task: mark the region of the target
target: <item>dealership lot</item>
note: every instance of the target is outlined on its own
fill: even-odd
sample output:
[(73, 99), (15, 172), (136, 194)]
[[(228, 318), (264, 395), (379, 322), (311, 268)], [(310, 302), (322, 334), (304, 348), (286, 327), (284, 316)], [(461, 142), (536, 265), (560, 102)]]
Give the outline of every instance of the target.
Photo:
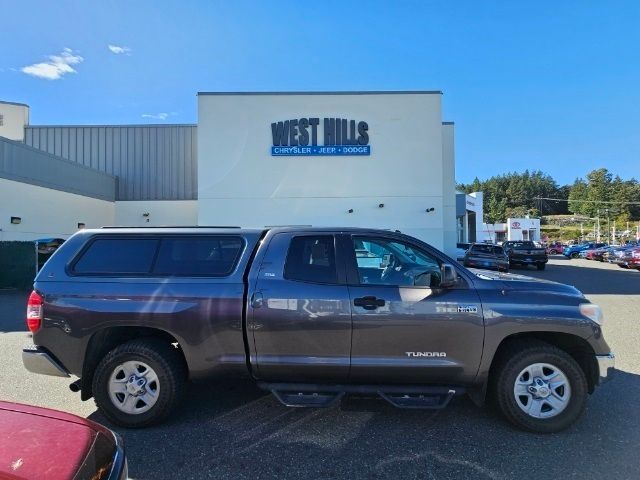
[[(507, 478), (529, 475), (595, 477), (636, 478), (640, 465), (636, 450), (640, 442), (640, 415), (636, 401), (640, 393), (640, 272), (623, 270), (613, 265), (554, 257), (545, 271), (516, 269), (512, 272), (573, 284), (603, 308), (606, 318), (605, 331), (607, 340), (617, 355), (617, 376), (591, 397), (586, 414), (577, 425), (564, 433), (545, 436), (516, 431), (489, 409), (478, 409), (465, 398), (456, 399), (447, 410), (433, 412), (396, 410), (379, 400), (346, 398), (338, 408), (312, 410), (284, 408), (249, 381), (227, 380), (190, 386), (181, 411), (164, 425), (139, 431), (116, 429), (126, 438), (131, 478), (342, 478), (385, 478), (391, 476), (409, 478)], [(68, 380), (30, 374), (22, 369), (19, 349), (29, 340), (23, 331), (24, 295), (0, 293), (0, 398), (56, 408), (103, 421), (92, 401), (84, 402), (67, 388)]]

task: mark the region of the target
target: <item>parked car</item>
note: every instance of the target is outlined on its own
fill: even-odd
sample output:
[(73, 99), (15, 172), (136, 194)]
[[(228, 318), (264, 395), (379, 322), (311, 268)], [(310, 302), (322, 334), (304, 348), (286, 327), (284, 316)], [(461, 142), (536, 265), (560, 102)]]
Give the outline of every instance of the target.
[(562, 253), (564, 249), (564, 245), (562, 243), (558, 242), (553, 242), (546, 246), (546, 253), (549, 255), (554, 255)]
[(580, 253), (580, 257), (589, 260), (598, 260), (604, 252), (604, 247), (600, 248), (598, 248), (585, 250), (581, 252)]
[(13, 479), (86, 480), (125, 480), (128, 476), (128, 471), (123, 444), (119, 436), (105, 427), (96, 423), (74, 415), (54, 410), (0, 401), (0, 478)]
[(608, 260), (609, 256), (614, 252), (615, 252), (617, 248), (621, 248), (618, 246), (604, 246), (606, 247), (599, 248), (592, 251), (591, 255), (591, 259), (597, 261), (603, 262)]
[(640, 248), (635, 248), (631, 250), (631, 259), (629, 263), (629, 267), (638, 270), (640, 270)]
[(617, 249), (609, 255), (609, 262), (617, 265), (622, 268), (628, 268), (628, 264), (632, 257), (631, 251), (633, 250), (633, 247), (622, 247)]
[(631, 248), (633, 247), (622, 245), (620, 246), (610, 247), (603, 255), (602, 257), (603, 261), (610, 263), (614, 263), (616, 257), (619, 253)]
[(599, 248), (603, 247), (607, 245), (606, 243), (581, 243), (583, 244), (571, 245), (566, 247), (563, 251), (563, 255), (568, 258), (572, 258), (574, 259), (579, 257), (581, 252), (591, 249)]
[(465, 267), (471, 267), (496, 270), (504, 272), (508, 272), (509, 268), (509, 259), (502, 246), (481, 243), (471, 244), (464, 257), (463, 263)]
[(533, 241), (507, 241), (502, 245), (509, 259), (510, 266), (523, 265), (521, 266), (535, 265), (538, 270), (544, 270), (548, 261), (548, 257), (545, 249), (536, 247)]
[(622, 268), (629, 268), (638, 269), (640, 266), (640, 247), (626, 247), (628, 248), (621, 249), (615, 252), (613, 258), (611, 262), (616, 264)]
[(28, 371), (60, 376), (78, 375), (71, 387), (85, 400), (93, 396), (101, 412), (114, 423), (129, 427), (143, 427), (164, 420), (177, 405), (188, 381), (222, 375), (250, 376), (286, 406), (330, 406), (346, 394), (379, 395), (394, 406), (406, 408), (444, 408), (454, 396), (466, 393), (481, 406), (488, 390), (507, 419), (520, 428), (537, 432), (557, 432), (574, 423), (585, 409), (588, 394), (612, 374), (614, 357), (602, 334), (602, 311), (572, 286), (522, 276), (467, 269), (428, 244), (398, 232), (368, 229), (330, 229), (295, 227), (258, 230), (203, 228), (110, 228), (80, 231), (67, 240), (38, 274), (28, 303), (27, 323), (35, 344), (23, 350), (23, 362)]
[(472, 243), (457, 243), (456, 246), (456, 260), (459, 261), (463, 261), (466, 253), (469, 248), (470, 248), (471, 244)]

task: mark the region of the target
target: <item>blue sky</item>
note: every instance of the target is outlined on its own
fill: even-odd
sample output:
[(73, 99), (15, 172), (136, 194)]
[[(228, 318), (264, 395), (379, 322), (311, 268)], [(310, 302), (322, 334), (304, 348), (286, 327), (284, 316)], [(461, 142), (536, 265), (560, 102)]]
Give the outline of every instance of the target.
[(31, 124), (176, 123), (196, 122), (196, 91), (325, 90), (443, 90), (444, 120), (456, 121), (457, 180), (465, 182), (505, 172), (539, 168), (565, 184), (595, 168), (606, 167), (623, 177), (640, 176), (640, 1), (544, 1), (528, 2), (494, 1), (301, 2), (285, 1), (56, 1), (0, 0), (0, 99), (31, 104)]

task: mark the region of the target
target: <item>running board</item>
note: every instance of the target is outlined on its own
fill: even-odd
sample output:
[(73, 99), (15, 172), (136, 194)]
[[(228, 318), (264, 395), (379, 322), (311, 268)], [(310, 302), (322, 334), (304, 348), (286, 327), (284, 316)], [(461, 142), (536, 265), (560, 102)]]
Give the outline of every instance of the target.
[(271, 390), (271, 393), (283, 404), (288, 407), (317, 407), (324, 408), (332, 406), (340, 400), (344, 396), (344, 392), (328, 393), (321, 393), (315, 392), (311, 393), (295, 392), (287, 392), (275, 390)]
[(273, 383), (258, 382), (258, 387), (271, 392), (283, 405), (291, 407), (329, 407), (335, 404), (346, 394), (372, 394), (377, 395), (395, 407), (409, 409), (441, 409), (446, 407), (453, 396), (467, 393), (463, 387), (399, 385), (336, 385)]
[(377, 393), (385, 400), (392, 405), (398, 408), (413, 409), (443, 409), (448, 405), (451, 399), (456, 393), (456, 391), (450, 388), (447, 393), (437, 394), (389, 394), (381, 391)]

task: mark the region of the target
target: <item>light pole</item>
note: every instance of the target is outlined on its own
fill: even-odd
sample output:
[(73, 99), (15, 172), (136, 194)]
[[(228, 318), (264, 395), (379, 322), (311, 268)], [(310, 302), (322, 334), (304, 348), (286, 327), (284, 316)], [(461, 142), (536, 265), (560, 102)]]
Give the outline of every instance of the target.
[(609, 214), (609, 210), (608, 207), (605, 211), (607, 218), (607, 243), (611, 244), (611, 240), (610, 236), (611, 232), (610, 229)]

